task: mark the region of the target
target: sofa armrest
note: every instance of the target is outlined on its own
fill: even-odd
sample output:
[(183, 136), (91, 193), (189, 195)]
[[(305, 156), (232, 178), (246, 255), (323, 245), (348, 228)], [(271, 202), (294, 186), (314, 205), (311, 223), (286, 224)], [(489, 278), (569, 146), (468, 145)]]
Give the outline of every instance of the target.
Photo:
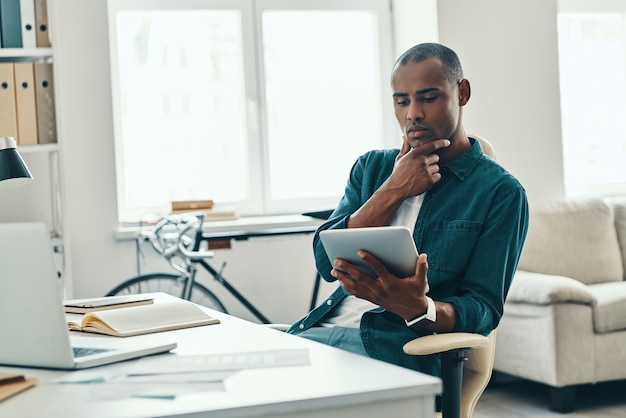
[(545, 305), (559, 303), (576, 303), (590, 305), (592, 306), (596, 304), (596, 298), (589, 290), (588, 286), (570, 277), (530, 272), (518, 269), (511, 285), (507, 298), (507, 302), (535, 304), (540, 305)]

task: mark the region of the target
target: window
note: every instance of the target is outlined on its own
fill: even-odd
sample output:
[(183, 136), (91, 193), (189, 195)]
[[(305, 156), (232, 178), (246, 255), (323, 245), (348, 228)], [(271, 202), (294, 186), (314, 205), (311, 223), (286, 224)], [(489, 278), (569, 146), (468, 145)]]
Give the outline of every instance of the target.
[(171, 200), (212, 199), (221, 206), (234, 206), (240, 215), (295, 213), (318, 208), (332, 208), (341, 196), (350, 167), (358, 156), (369, 149), (401, 145), (390, 104), (389, 75), (393, 64), (389, 0), (113, 0), (109, 2), (109, 20), (119, 220), (136, 220), (147, 214), (168, 211)]
[(561, 101), (564, 163), (566, 193), (570, 196), (607, 196), (626, 193), (626, 171), (623, 166), (626, 161), (626, 128), (622, 122), (626, 113), (626, 6), (619, 2), (608, 2), (604, 0), (580, 1), (563, 1), (559, 2), (558, 28), (559, 38), (559, 58), (561, 82)]

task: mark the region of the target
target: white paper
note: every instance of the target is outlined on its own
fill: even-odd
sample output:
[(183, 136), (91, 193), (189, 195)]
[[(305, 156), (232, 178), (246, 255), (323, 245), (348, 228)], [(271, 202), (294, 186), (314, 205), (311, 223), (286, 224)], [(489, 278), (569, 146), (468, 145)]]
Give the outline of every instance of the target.
[(191, 373), (231, 370), (242, 370), (256, 368), (280, 367), (310, 365), (310, 361), (308, 349), (286, 349), (279, 350), (201, 355), (179, 355), (155, 358), (146, 357), (141, 359), (134, 364), (128, 375), (145, 375)]

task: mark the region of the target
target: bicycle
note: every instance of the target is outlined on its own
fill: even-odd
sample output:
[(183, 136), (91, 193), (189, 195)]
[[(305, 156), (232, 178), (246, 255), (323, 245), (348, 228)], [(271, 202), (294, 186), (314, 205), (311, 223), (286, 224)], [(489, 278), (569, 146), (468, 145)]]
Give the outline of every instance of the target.
[(179, 274), (163, 272), (141, 274), (124, 281), (106, 294), (108, 296), (154, 292), (164, 292), (188, 300), (206, 307), (228, 313), (227, 309), (218, 297), (204, 285), (196, 280), (196, 275), (199, 265), (212, 275), (214, 279), (227, 289), (233, 295), (252, 313), (262, 322), (266, 324), (272, 323), (224, 278), (222, 274), (226, 263), (224, 262), (218, 272), (206, 261), (214, 256), (214, 251), (200, 249), (200, 244), (202, 240), (202, 226), (205, 217), (201, 214), (188, 214), (180, 216), (163, 217), (155, 225), (153, 231), (141, 231), (137, 239), (138, 249), (141, 241), (149, 240), (153, 248), (167, 260), (171, 267), (176, 270)]

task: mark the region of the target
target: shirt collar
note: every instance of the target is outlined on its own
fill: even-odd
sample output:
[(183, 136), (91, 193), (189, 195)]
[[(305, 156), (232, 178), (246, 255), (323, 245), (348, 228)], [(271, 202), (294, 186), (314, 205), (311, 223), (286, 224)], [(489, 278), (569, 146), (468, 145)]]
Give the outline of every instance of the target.
[(442, 166), (442, 170), (450, 171), (453, 174), (459, 178), (459, 180), (464, 180), (478, 164), (482, 157), (483, 153), (477, 140), (473, 137), (469, 137), (471, 147), (466, 152), (450, 163)]

